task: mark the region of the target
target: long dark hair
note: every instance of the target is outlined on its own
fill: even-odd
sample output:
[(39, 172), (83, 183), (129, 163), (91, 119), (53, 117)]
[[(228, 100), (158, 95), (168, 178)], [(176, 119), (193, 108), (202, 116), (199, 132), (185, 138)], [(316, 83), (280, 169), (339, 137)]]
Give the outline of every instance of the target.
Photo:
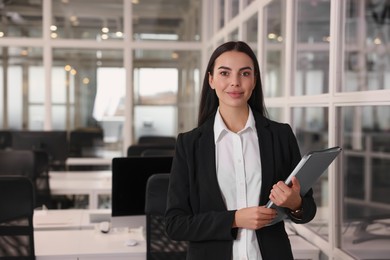
[(216, 48), (212, 54), (208, 63), (204, 78), (201, 96), (198, 119), (198, 126), (202, 125), (211, 115), (215, 113), (219, 105), (219, 101), (214, 89), (211, 88), (209, 84), (209, 74), (213, 74), (215, 64), (215, 60), (223, 53), (229, 51), (235, 51), (242, 52), (246, 54), (251, 58), (253, 62), (256, 81), (256, 84), (251, 96), (248, 101), (248, 103), (252, 110), (259, 112), (261, 115), (266, 116), (267, 112), (264, 103), (264, 98), (262, 89), (262, 85), (260, 75), (260, 71), (258, 61), (256, 56), (251, 48), (245, 42), (239, 41), (231, 41), (223, 44)]

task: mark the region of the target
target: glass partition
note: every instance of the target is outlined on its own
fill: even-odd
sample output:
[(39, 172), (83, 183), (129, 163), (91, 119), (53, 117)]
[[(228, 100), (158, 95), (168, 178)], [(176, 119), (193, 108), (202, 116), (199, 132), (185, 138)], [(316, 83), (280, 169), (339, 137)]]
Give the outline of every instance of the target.
[(367, 255), (365, 248), (375, 248), (375, 254), (377, 258), (388, 257), (390, 253), (388, 242), (390, 238), (390, 232), (388, 220), (390, 216), (390, 143), (390, 106), (353, 106), (338, 108), (338, 115), (340, 144), (344, 149), (342, 154), (343, 164), (341, 168), (342, 197), (341, 219), (342, 227), (340, 231), (342, 249), (357, 259), (364, 259)]
[(330, 34), (330, 1), (328, 0), (317, 1), (307, 0), (297, 0), (297, 43), (321, 43), (328, 42), (328, 38)]
[(294, 95), (298, 96), (307, 95), (317, 95), (327, 93), (329, 92), (328, 86), (329, 68), (329, 52), (330, 18), (330, 0), (320, 1), (297, 0), (297, 44), (296, 63), (295, 86), (293, 90)]
[(133, 5), (132, 7), (133, 35), (133, 39), (137, 41), (200, 41), (201, 19), (200, 21), (201, 4), (200, 0), (162, 0), (158, 1), (132, 1)]
[(340, 91), (344, 92), (357, 91), (362, 91), (386, 89), (390, 89), (390, 54), (389, 50), (390, 30), (390, 24), (388, 21), (388, 14), (389, 6), (388, 1), (368, 1), (348, 0), (346, 5), (345, 48), (345, 62), (344, 66), (345, 78), (345, 84), (343, 84)]
[(42, 6), (42, 0), (31, 1), (19, 0), (15, 0), (11, 1), (1, 1), (0, 12), (1, 10), (0, 29), (0, 38), (5, 37), (14, 37), (33, 38), (42, 37), (42, 25), (43, 21)]
[(135, 50), (133, 54), (134, 60), (134, 105), (135, 105), (133, 126), (134, 128), (134, 140), (138, 140), (141, 135), (163, 135), (176, 136), (178, 132), (186, 131), (191, 129), (196, 126), (199, 90), (200, 86), (199, 80), (200, 60), (200, 53), (192, 51), (164, 50)]
[[(318, 150), (328, 148), (328, 107), (295, 107), (292, 111), (292, 126), (298, 142), (302, 156), (308, 152), (315, 150)], [(328, 175), (326, 171), (315, 184), (313, 188), (314, 198), (318, 208), (318, 211), (314, 219), (306, 225), (312, 229), (325, 239), (328, 239), (329, 212), (328, 191)]]
[[(92, 131), (92, 129), (103, 133), (103, 143), (99, 144), (99, 152), (107, 150), (121, 151), (122, 135), (122, 129), (124, 118), (125, 82), (125, 73), (123, 67), (123, 50), (61, 49), (56, 48), (53, 52), (52, 85), (52, 115), (53, 129), (71, 131), (84, 129)], [(80, 154), (78, 152), (76, 156), (89, 157), (93, 155)], [(98, 153), (93, 156), (100, 156)]]
[(53, 0), (52, 5), (52, 19), (50, 29), (52, 39), (62, 38), (69, 39), (90, 39), (98, 41), (109, 40), (123, 40), (123, 1), (90, 0), (76, 1)]
[(284, 50), (284, 31), (282, 27), (283, 22), (284, 10), (285, 1), (275, 0), (267, 5), (264, 10), (266, 14), (267, 19), (266, 20), (266, 39), (265, 43), (266, 63), (266, 71), (264, 79), (265, 84), (264, 93), (265, 97), (279, 97), (283, 95), (284, 86), (283, 77), (284, 79), (283, 70), (283, 57), (282, 57)]
[(295, 85), (294, 94), (298, 96), (309, 95), (317, 95), (329, 92), (329, 85), (328, 81), (329, 75), (329, 51), (299, 51), (297, 54), (297, 61), (295, 79)]
[(44, 118), (44, 78), (42, 60), (42, 48), (30, 47), (1, 47), (0, 52), (1, 56), (0, 61), (0, 112), (0, 123), (2, 128), (20, 130), (43, 130)]

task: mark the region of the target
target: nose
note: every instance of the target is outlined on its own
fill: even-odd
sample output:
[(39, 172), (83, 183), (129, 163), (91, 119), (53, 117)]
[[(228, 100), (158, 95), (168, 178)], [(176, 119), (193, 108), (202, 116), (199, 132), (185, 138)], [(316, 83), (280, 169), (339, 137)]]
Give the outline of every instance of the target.
[(234, 86), (235, 87), (240, 85), (240, 77), (237, 75), (232, 75), (231, 80), (231, 86)]

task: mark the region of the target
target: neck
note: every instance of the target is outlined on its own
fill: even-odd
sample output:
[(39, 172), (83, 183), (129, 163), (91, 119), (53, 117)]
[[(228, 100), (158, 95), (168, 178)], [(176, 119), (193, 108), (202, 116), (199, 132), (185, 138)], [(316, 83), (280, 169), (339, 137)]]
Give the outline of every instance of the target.
[(248, 119), (249, 113), (249, 109), (247, 105), (246, 107), (241, 109), (233, 108), (219, 108), (219, 111), (223, 120), (225, 124), (229, 130), (236, 133), (243, 129), (245, 126)]

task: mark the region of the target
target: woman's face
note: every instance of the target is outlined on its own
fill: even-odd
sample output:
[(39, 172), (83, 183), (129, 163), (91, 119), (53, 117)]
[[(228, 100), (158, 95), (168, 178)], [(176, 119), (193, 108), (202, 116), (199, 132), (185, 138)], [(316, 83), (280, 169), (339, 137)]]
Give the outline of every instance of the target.
[(209, 85), (215, 90), (219, 100), (219, 105), (221, 109), (229, 107), (234, 108), (246, 108), (249, 99), (256, 84), (254, 67), (252, 59), (246, 53), (235, 51), (227, 51), (220, 55), (215, 61), (213, 75), (209, 74)]

